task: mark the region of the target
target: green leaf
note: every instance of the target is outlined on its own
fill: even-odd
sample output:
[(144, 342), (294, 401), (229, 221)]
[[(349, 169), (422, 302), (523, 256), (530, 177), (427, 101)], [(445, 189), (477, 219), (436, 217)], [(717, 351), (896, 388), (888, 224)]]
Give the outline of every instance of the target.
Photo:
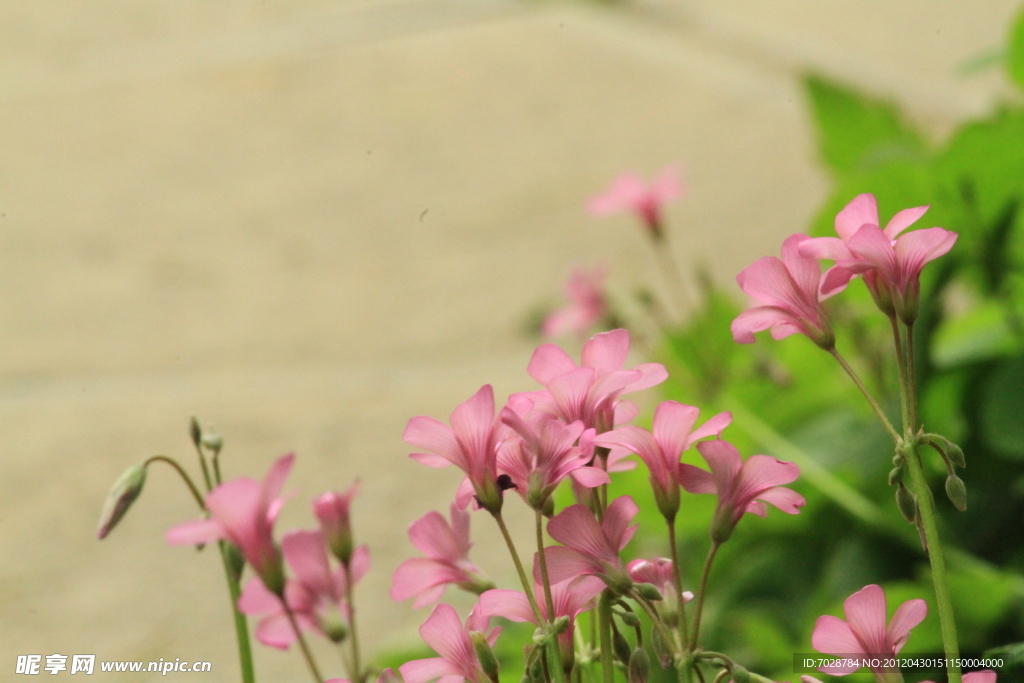
[(936, 333), (931, 352), (932, 360), (939, 368), (949, 368), (976, 361), (1014, 354), (1020, 350), (1020, 341), (1010, 324), (1005, 307), (1000, 302), (988, 299), (965, 314), (943, 322)]
[(825, 164), (838, 174), (872, 167), (896, 159), (914, 159), (926, 156), (926, 146), (922, 138), (902, 116), (893, 103), (869, 97), (819, 76), (812, 75), (805, 78), (804, 82), (817, 126), (819, 149)]
[(994, 367), (986, 379), (982, 388), (980, 417), (982, 432), (986, 442), (999, 454), (1018, 460), (1024, 459), (1024, 421), (1020, 420), (1024, 412), (1024, 357), (1015, 357)]
[(1007, 57), (1007, 69), (1012, 80), (1020, 87), (1024, 90), (1024, 10), (1017, 17), (1013, 24), (1011, 29)]

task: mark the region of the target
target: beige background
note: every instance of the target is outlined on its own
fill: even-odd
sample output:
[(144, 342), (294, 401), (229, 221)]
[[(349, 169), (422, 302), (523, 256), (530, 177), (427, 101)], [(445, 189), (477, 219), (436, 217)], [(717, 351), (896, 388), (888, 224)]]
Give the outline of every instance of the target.
[[(570, 264), (608, 261), (619, 293), (639, 285), (653, 266), (648, 246), (628, 218), (590, 221), (581, 206), (621, 168), (649, 174), (676, 160), (685, 166), (690, 196), (669, 211), (678, 257), (708, 262), (722, 282), (805, 224), (828, 187), (817, 165), (797, 75), (810, 67), (896, 100), (938, 135), (956, 121), (984, 112), (1008, 90), (997, 70), (969, 78), (958, 76), (959, 64), (1000, 47), (1014, 1), (890, 0), (647, 0), (628, 5), (481, 0), (70, 2), (15, 0), (0, 5), (0, 424), (0, 670), (13, 672), (15, 654), (96, 653), (100, 659), (212, 659), (215, 680), (235, 680), (236, 664), (223, 580), (215, 553), (164, 546), (163, 531), (196, 511), (170, 470), (154, 469), (146, 493), (123, 525), (102, 545), (93, 538), (97, 513), (108, 486), (123, 468), (149, 454), (167, 452), (194, 466), (185, 426), (194, 413), (226, 436), (225, 472), (261, 476), (275, 457), (293, 448), (299, 455), (280, 529), (313, 524), (306, 501), (323, 490), (364, 479), (355, 511), (360, 539), (371, 544), (376, 568), (359, 590), (365, 641), (371, 650), (406, 641), (426, 614), (387, 599), (391, 571), (411, 551), (403, 528), (428, 509), (444, 509), (458, 479), (454, 471), (431, 471), (407, 460), (401, 430), (415, 413), (444, 417), (483, 383), (492, 382), (499, 395), (535, 387), (524, 372), (533, 343), (521, 334), (522, 322), (537, 302), (552, 301)], [(305, 680), (298, 656), (257, 649), (263, 681)], [(511, 578), (485, 517), (475, 557), (497, 577)], [(321, 648), (326, 670), (340, 671), (333, 653)]]

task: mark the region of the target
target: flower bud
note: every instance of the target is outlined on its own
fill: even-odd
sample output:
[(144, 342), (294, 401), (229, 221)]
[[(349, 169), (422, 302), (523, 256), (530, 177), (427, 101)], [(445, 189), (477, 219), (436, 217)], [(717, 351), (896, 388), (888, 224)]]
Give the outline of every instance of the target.
[(652, 648), (659, 661), (660, 666), (664, 670), (668, 669), (672, 661), (672, 656), (671, 651), (662, 636), (659, 629), (654, 628), (651, 633), (651, 640)]
[(472, 631), (470, 635), (477, 658), (485, 674), (493, 681), (498, 681), (499, 671), (497, 659), (484, 633), (476, 631)]
[(894, 467), (890, 472), (888, 476), (888, 482), (890, 486), (894, 486), (901, 483), (903, 478), (904, 471), (902, 467)]
[(139, 464), (126, 469), (113, 485), (105, 501), (101, 513), (97, 535), (99, 539), (105, 538), (124, 516), (130, 507), (142, 492), (146, 477), (146, 464)]
[(624, 665), (628, 665), (631, 659), (631, 647), (625, 637), (615, 629), (612, 635), (612, 641), (614, 656)]
[(223, 445), (223, 439), (221, 435), (214, 433), (206, 433), (208, 434), (203, 434), (200, 441), (203, 446), (214, 453), (219, 453)]
[(640, 625), (640, 619), (635, 613), (631, 612), (623, 612), (620, 616), (622, 622), (626, 625), (634, 628)]
[(628, 669), (628, 683), (647, 683), (650, 673), (650, 662), (649, 657), (645, 649), (638, 647), (632, 654), (629, 660)]
[(339, 620), (333, 619), (328, 621), (326, 620), (320, 625), (323, 632), (334, 644), (339, 644), (345, 641), (348, 636), (348, 628)]
[(534, 632), (532, 638), (533, 643), (541, 647), (545, 647), (548, 643), (550, 639), (548, 633), (542, 628), (537, 628)]
[(633, 585), (640, 596), (651, 601), (661, 601), (663, 597), (660, 591), (653, 585), (649, 583), (641, 583)]
[(554, 633), (559, 634), (564, 633), (568, 629), (570, 622), (569, 617), (564, 615), (555, 619), (552, 625), (552, 629)]
[(350, 517), (350, 510), (351, 500), (357, 492), (357, 482), (343, 494), (332, 492), (324, 493), (313, 501), (313, 510), (318, 519), (326, 541), (333, 555), (343, 564), (347, 566), (351, 559), (354, 548)]
[(743, 667), (737, 664), (733, 664), (731, 670), (733, 683), (750, 683), (751, 679), (750, 673)]
[(963, 451), (959, 446), (943, 436), (936, 434), (925, 434), (925, 441), (931, 445), (951, 464), (961, 468), (966, 468), (966, 463)]
[(908, 523), (915, 523), (917, 506), (915, 496), (901, 483), (897, 486), (896, 496), (896, 500), (898, 508), (901, 514)]
[(224, 543), (224, 551), (227, 564), (232, 577), (236, 582), (240, 580), (245, 564), (245, 560), (243, 555), (239, 549), (234, 545), (230, 543)]
[(202, 436), (202, 430), (198, 420), (193, 416), (190, 421), (190, 436), (192, 441), (196, 448), (200, 447)]
[(965, 485), (961, 478), (954, 474), (952, 474), (947, 477), (945, 484), (945, 489), (948, 497), (957, 509), (962, 512), (967, 509), (967, 494)]

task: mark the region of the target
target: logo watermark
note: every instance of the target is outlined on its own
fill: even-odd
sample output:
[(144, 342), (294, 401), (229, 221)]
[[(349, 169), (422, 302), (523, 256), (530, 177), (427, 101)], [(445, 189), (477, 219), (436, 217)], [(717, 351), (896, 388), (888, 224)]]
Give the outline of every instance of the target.
[(44, 655), (38, 654), (23, 654), (16, 657), (15, 674), (32, 675), (40, 675), (44, 674), (55, 675), (62, 673), (92, 675), (97, 671), (108, 673), (127, 673), (154, 672), (163, 675), (170, 673), (207, 673), (212, 671), (212, 664), (208, 661), (191, 661), (178, 658), (171, 660), (161, 659), (157, 661), (112, 661), (102, 660), (98, 662), (96, 654), (75, 654), (70, 656), (59, 654)]

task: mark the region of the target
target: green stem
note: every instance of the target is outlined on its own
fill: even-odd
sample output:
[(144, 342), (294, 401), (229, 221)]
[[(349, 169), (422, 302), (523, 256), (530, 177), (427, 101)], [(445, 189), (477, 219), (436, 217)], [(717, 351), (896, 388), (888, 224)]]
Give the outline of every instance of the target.
[(674, 589), (676, 594), (678, 615), (677, 622), (677, 646), (681, 651), (688, 640), (688, 628), (682, 586), (682, 569), (680, 565), (675, 526), (675, 519), (667, 520), (669, 540), (673, 570)]
[(907, 365), (900, 331), (896, 317), (891, 317), (890, 320), (893, 333), (899, 379), (904, 438), (909, 437), (908, 431), (911, 427), (910, 406), (910, 398), (908, 392)]
[[(535, 510), (536, 525), (536, 536), (538, 551), (538, 560), (541, 572), (544, 594), (548, 617), (547, 623), (552, 625), (556, 617), (544, 548), (543, 525), (543, 517), (540, 510)], [(549, 659), (553, 659), (553, 667), (562, 673), (556, 673), (555, 678), (564, 682), (564, 676), (563, 659), (557, 634), (552, 631), (549, 649), (551, 653)]]
[(324, 683), (324, 680), (316, 664), (312, 654), (304, 637), (298, 625), (293, 611), (287, 603), (283, 596), (280, 596), (281, 602), (284, 607), (284, 611), (290, 623), (295, 634), (304, 658), (311, 673), (317, 683)]
[(212, 490), (213, 485), (207, 461), (200, 445), (196, 444), (195, 446), (203, 474), (207, 490), (208, 491)]
[(243, 683), (255, 683), (255, 677), (251, 644), (248, 631), (247, 621), (245, 615), (241, 613), (237, 606), (241, 592), (239, 583), (231, 566), (224, 541), (218, 543), (227, 580), (233, 613), (242, 679)]
[(847, 373), (856, 385), (886, 429), (895, 442), (899, 442), (900, 438), (898, 433), (884, 413), (876, 400), (870, 393), (857, 374), (835, 347), (832, 347), (829, 351)]
[(510, 534), (504, 521), (501, 512), (491, 513), (500, 529), (513, 560), (516, 569), (525, 593), (538, 624), (545, 623), (545, 620), (534, 595), (532, 584), (528, 579)]
[(696, 648), (699, 636), (703, 606), (706, 594), (707, 584), (711, 566), (715, 556), (719, 547), (718, 543), (712, 542), (703, 567), (695, 611), (693, 633), (689, 648), (692, 652)]
[(205, 512), (206, 508), (203, 497), (189, 475), (175, 459), (162, 455), (156, 455), (149, 458), (144, 462), (143, 467), (147, 468), (150, 463), (155, 462), (163, 462), (169, 465), (177, 471), (189, 489), (196, 501), (200, 509)]
[(915, 356), (913, 332), (913, 324), (906, 324), (907, 364), (907, 391), (909, 399), (910, 425), (915, 435), (918, 430), (918, 414), (916, 383)]
[(661, 619), (657, 611), (650, 602), (638, 594), (634, 593), (630, 595), (644, 610), (648, 615), (651, 620), (653, 628), (657, 629), (666, 645), (673, 649), (672, 655), (676, 655), (676, 648), (672, 647), (673, 639)]
[(360, 652), (356, 619), (356, 610), (353, 595), (353, 582), (350, 564), (345, 564), (344, 567), (346, 582), (346, 599), (348, 604), (349, 614), (349, 636), (351, 641), (353, 661), (352, 662), (352, 683), (362, 683), (364, 677), (361, 669)]
[(614, 683), (615, 679), (612, 654), (611, 633), (611, 599), (609, 590), (604, 590), (601, 595), (598, 604), (598, 612), (600, 639), (600, 648), (603, 683)]

